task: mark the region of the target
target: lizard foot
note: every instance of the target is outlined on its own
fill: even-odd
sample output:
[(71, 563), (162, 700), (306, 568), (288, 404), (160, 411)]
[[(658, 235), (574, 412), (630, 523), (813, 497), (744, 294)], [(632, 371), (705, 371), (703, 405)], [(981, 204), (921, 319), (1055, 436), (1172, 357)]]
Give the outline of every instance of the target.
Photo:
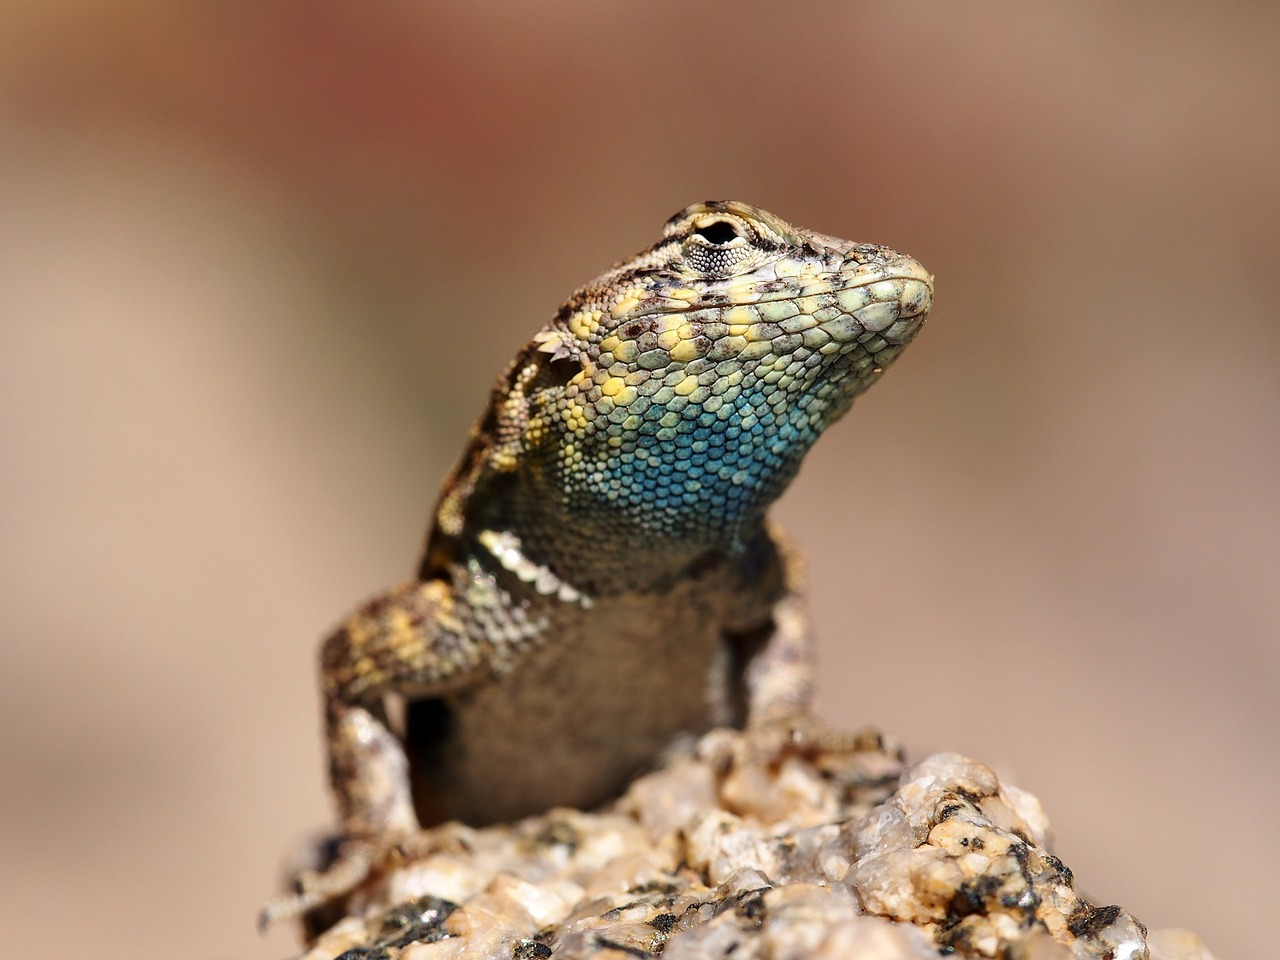
[(390, 833), (373, 837), (356, 837), (325, 844), (328, 854), (320, 851), (321, 867), (297, 869), (294, 881), (296, 893), (275, 898), (267, 902), (259, 913), (258, 925), (261, 932), (278, 922), (302, 917), (307, 939), (313, 939), (347, 913), (346, 898), (376, 873), (392, 870), (401, 865), (441, 851), (469, 849), (474, 828), (452, 821), (426, 830)]
[(796, 753), (810, 758), (826, 753), (864, 753), (868, 752), (885, 753), (897, 747), (887, 743), (885, 736), (876, 728), (868, 726), (853, 732), (837, 729), (812, 718), (805, 717), (791, 721), (780, 728), (786, 739), (782, 751)]
[(817, 763), (824, 757), (831, 759), (855, 755), (880, 755), (902, 759), (901, 746), (876, 728), (868, 726), (854, 732), (834, 728), (810, 716), (800, 715), (782, 719), (749, 724), (742, 739), (730, 741), (735, 749), (747, 752), (737, 760), (768, 766), (781, 762), (785, 757), (798, 755)]
[[(336, 858), (322, 869), (307, 869), (298, 872), (294, 881), (296, 893), (273, 898), (264, 905), (258, 916), (258, 930), (264, 931), (277, 922), (302, 917), (348, 895), (368, 878), (376, 866), (388, 861), (400, 847), (396, 841), (379, 842), (361, 839), (343, 841), (338, 848)], [(307, 927), (312, 928), (320, 925), (308, 918)]]

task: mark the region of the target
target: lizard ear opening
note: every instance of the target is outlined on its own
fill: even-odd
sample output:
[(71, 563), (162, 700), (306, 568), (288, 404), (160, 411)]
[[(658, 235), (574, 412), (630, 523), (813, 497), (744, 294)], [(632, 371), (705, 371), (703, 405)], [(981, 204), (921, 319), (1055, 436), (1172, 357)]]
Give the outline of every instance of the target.
[(561, 386), (567, 385), (571, 380), (581, 372), (583, 368), (581, 362), (577, 357), (565, 354), (551, 356), (547, 363), (547, 368), (554, 382)]
[[(537, 348), (531, 355), (543, 354), (543, 361), (540, 366), (544, 373), (541, 378), (562, 387), (566, 385), (585, 368), (577, 351), (571, 344), (571, 338), (560, 330), (546, 329), (535, 336), (532, 346)], [(562, 308), (562, 319), (566, 312)]]

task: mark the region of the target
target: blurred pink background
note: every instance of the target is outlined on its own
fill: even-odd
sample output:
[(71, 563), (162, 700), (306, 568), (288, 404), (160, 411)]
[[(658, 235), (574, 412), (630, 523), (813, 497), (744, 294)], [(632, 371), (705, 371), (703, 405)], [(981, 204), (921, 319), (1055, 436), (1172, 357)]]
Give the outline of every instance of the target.
[(740, 197), (808, 227), (910, 251), (938, 275), (934, 318), (894, 371), (817, 448), (778, 513), (811, 557), (812, 600), (823, 644), (822, 711), (844, 726), (873, 722), (903, 738), (914, 757), (949, 748), (984, 759), (1043, 799), (1082, 891), (1124, 905), (1153, 927), (1190, 926), (1224, 959), (1273, 954), (1280, 731), (1280, 430), (1280, 9), (1274, 3), (1054, 4), (475, 4), (28, 2), (6, 4), (0, 41), (0, 630), (0, 861), (5, 953), (27, 957), (89, 950), (97, 957), (270, 958), (296, 949), (290, 928), (259, 938), (252, 924), (291, 844), (328, 822), (313, 666), (318, 637), (356, 601), (412, 572), (435, 490), (503, 363), (580, 282), (653, 240), (664, 218), (693, 200)]

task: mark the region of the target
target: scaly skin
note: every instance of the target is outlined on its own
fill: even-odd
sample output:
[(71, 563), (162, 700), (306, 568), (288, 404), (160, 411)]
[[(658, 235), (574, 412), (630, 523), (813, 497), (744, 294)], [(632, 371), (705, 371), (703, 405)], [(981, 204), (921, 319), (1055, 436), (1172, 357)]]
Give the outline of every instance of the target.
[[(581, 288), (519, 354), (498, 384), (461, 460), (444, 485), (418, 578), (368, 603), (323, 644), (322, 669), (331, 775), (345, 837), (339, 859), (326, 873), (304, 875), (300, 894), (267, 907), (267, 920), (298, 913), (351, 891), (388, 850), (426, 826), (455, 818), (477, 825), (519, 818), (559, 805), (590, 807), (618, 794), (679, 732), (803, 716), (809, 697), (809, 643), (796, 562), (764, 519), (812, 444), (880, 375), (918, 331), (931, 305), (932, 279), (918, 262), (880, 246), (856, 244), (793, 227), (768, 213), (737, 201), (691, 205), (668, 221), (660, 241)], [(401, 729), (392, 731), (387, 697), (405, 700)]]

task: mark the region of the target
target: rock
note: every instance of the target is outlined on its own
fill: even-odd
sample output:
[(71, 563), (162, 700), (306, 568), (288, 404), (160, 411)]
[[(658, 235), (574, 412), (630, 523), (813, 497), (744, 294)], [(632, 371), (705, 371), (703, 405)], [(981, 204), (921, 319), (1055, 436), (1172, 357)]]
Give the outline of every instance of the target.
[(371, 880), (348, 902), (349, 915), (312, 943), (305, 960), (383, 960), (632, 958), (662, 953), (667, 960), (828, 958), (846, 960), (924, 960), (944, 955), (1017, 960), (1213, 960), (1198, 938), (1181, 930), (1152, 933), (1119, 906), (1091, 904), (1075, 891), (1073, 874), (1048, 848), (1046, 816), (1033, 796), (1000, 782), (990, 769), (961, 755), (939, 754), (907, 768), (897, 747), (872, 731), (848, 736), (805, 726), (736, 732), (721, 729), (673, 747), (659, 769), (638, 779), (623, 798), (595, 812), (557, 810), (513, 824), (476, 830), (453, 823), (424, 833), (405, 863)]

